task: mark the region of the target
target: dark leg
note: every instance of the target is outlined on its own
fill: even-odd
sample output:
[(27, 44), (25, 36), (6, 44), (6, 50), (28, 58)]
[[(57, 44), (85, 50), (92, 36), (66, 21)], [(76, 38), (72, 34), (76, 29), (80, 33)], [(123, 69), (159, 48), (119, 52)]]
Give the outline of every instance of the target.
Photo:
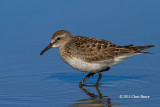
[(110, 67), (108, 67), (106, 68), (101, 71), (97, 73), (99, 73), (99, 77), (95, 85), (98, 86), (100, 79), (101, 81), (102, 76), (101, 72), (102, 72), (110, 70)]
[(81, 86), (83, 82), (85, 82), (89, 77), (94, 75), (96, 73), (89, 73), (88, 76), (87, 74), (79, 84)]
[(99, 76), (99, 77), (95, 85), (98, 86), (99, 81), (101, 80), (102, 76), (101, 72), (98, 72)]
[[(99, 73), (98, 71), (99, 77), (95, 85), (98, 86), (99, 81), (101, 80), (102, 76), (101, 72), (107, 71), (111, 68), (109, 67), (106, 68), (101, 71)], [(81, 82), (79, 84), (80, 86), (84, 85), (81, 83), (84, 83), (91, 75), (93, 77), (95, 73), (90, 73), (84, 77), (82, 81), (81, 79)]]

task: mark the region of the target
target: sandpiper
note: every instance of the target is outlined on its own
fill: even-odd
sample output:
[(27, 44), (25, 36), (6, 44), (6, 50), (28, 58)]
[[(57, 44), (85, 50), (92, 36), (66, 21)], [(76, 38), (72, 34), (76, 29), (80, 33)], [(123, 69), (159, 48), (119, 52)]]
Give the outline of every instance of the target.
[(83, 85), (82, 83), (86, 81), (89, 77), (95, 75), (93, 74), (98, 73), (99, 75), (99, 77), (95, 85), (97, 86), (102, 76), (101, 72), (109, 70), (111, 66), (115, 65), (124, 60), (134, 55), (148, 53), (150, 52), (142, 52), (140, 51), (149, 48), (154, 47), (154, 45), (140, 46), (129, 45), (123, 46), (119, 46), (108, 41), (99, 39), (81, 36), (77, 35), (73, 36), (72, 35), (71, 33), (65, 30), (58, 30), (60, 31), (56, 31), (53, 35), (50, 44), (39, 54), (42, 55), (43, 55), (44, 52), (53, 47), (58, 47), (60, 55), (65, 62), (75, 69), (82, 72), (86, 72), (89, 73), (89, 74), (85, 76), (82, 80), (79, 85)]

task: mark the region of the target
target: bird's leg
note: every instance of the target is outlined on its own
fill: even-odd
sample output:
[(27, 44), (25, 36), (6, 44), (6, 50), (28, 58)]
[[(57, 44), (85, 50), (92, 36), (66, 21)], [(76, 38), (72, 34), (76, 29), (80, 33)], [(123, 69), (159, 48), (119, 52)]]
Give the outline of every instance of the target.
[(99, 77), (95, 85), (96, 86), (98, 86), (99, 81), (101, 80), (102, 76), (101, 72), (98, 72), (99, 76)]
[[(104, 69), (99, 72), (98, 71), (99, 77), (95, 85), (98, 86), (99, 81), (101, 80), (102, 76), (101, 72), (107, 71), (111, 68), (109, 67), (108, 67)], [(84, 83), (91, 75), (93, 77), (95, 73), (90, 73), (84, 77), (82, 81), (81, 79), (81, 82), (79, 84), (80, 86), (84, 85), (81, 83)]]
[(80, 87), (84, 81), (85, 82), (89, 77), (94, 75), (96, 73), (90, 73), (84, 77), (82, 81), (81, 79), (81, 82), (79, 83)]
[(100, 79), (101, 81), (102, 76), (101, 72), (102, 72), (110, 70), (110, 67), (108, 67), (104, 69), (99, 72), (98, 71), (99, 77), (95, 85), (98, 86)]

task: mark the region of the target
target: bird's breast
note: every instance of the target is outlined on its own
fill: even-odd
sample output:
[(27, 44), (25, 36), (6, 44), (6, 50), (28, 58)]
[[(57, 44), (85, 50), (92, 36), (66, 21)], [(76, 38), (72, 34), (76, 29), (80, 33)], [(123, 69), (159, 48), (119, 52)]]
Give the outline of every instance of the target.
[(104, 69), (105, 68), (109, 66), (104, 62), (89, 62), (85, 61), (82, 59), (76, 57), (62, 56), (61, 56), (63, 60), (73, 68), (79, 71), (84, 72), (96, 73)]

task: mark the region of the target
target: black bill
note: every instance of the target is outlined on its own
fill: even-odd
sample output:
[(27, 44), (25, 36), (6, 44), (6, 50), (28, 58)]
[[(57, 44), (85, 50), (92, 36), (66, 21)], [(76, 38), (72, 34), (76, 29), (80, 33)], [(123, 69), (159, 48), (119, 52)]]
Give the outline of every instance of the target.
[(51, 43), (39, 54), (42, 55), (43, 55), (43, 53), (51, 48), (52, 48), (52, 44)]

